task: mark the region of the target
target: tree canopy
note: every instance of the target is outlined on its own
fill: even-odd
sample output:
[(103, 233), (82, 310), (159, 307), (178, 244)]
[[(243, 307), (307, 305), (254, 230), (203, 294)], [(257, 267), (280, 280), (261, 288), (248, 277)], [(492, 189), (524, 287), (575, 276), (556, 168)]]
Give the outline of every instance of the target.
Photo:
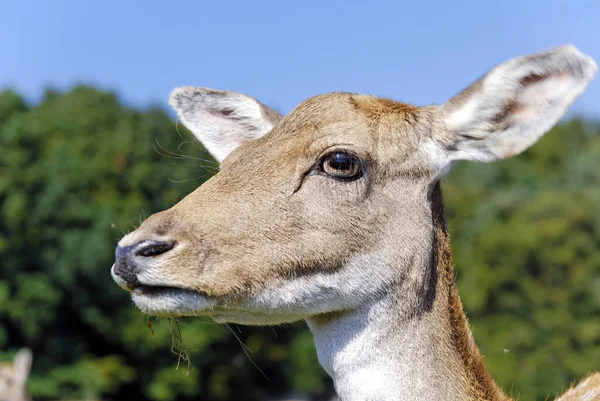
[[(273, 328), (225, 326), (198, 319), (183, 319), (171, 327), (189, 347), (193, 366), (186, 375), (187, 364), (171, 351), (172, 340), (168, 321), (150, 318), (150, 324), (109, 276), (117, 240), (150, 214), (170, 207), (216, 171), (216, 165), (202, 147), (161, 108), (136, 109), (124, 106), (114, 94), (81, 85), (66, 92), (47, 91), (40, 103), (29, 106), (17, 92), (6, 90), (0, 93), (0, 345), (0, 359), (8, 359), (22, 346), (29, 346), (35, 354), (29, 392), (36, 399), (73, 399), (80, 398), (178, 400), (260, 400), (289, 390), (315, 392), (331, 389), (331, 382), (317, 362), (309, 331), (301, 323)], [(560, 124), (522, 156), (490, 165), (459, 164), (442, 180), (460, 291), (476, 340), (485, 355), (486, 366), (505, 390), (524, 399), (545, 400), (588, 372), (600, 368), (600, 167), (600, 123), (579, 118)]]

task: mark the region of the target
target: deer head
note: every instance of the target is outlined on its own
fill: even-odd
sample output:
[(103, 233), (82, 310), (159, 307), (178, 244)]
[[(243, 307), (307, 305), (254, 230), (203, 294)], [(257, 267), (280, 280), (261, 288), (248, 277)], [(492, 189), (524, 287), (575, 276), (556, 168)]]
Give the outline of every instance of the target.
[[(488, 74), (444, 104), (418, 107), (382, 98), (346, 93), (333, 93), (309, 98), (284, 117), (251, 97), (238, 93), (191, 87), (176, 88), (169, 99), (178, 116), (221, 164), (219, 172), (172, 208), (153, 215), (119, 242), (112, 274), (115, 281), (131, 293), (134, 303), (145, 313), (162, 316), (207, 315), (220, 322), (265, 325), (307, 319), (314, 333), (321, 362), (334, 377), (350, 367), (339, 363), (340, 351), (352, 349), (352, 343), (381, 317), (377, 324), (396, 333), (416, 320), (427, 323), (420, 333), (459, 331), (466, 351), (477, 359), (454, 287), (438, 182), (456, 159), (488, 163), (522, 153), (557, 122), (571, 103), (581, 94), (595, 73), (596, 63), (570, 45), (530, 56), (512, 59), (493, 68)], [(357, 345), (356, 352), (373, 347), (375, 334)], [(339, 322), (341, 340), (327, 337)], [(342, 399), (361, 398), (358, 391), (348, 390)], [(345, 379), (335, 380), (339, 392)]]

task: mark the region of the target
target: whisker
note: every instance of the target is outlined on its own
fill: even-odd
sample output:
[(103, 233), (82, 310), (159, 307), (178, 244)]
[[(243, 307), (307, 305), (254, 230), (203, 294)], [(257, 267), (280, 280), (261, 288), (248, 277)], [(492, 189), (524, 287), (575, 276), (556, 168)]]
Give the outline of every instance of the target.
[[(211, 160), (192, 156), (186, 155), (182, 153), (177, 153), (169, 150), (162, 146), (157, 137), (156, 142), (160, 149), (156, 149), (156, 145), (153, 145), (154, 149), (162, 156), (170, 158), (180, 159), (184, 159), (197, 160), (203, 162), (205, 162), (210, 165), (217, 167), (218, 165), (217, 163)], [(161, 153), (161, 151), (167, 153), (165, 154)]]
[(129, 220), (128, 221), (129, 223), (133, 228), (132, 232), (133, 231), (138, 230), (136, 229), (139, 227), (134, 224)]
[(278, 335), (275, 329), (273, 328), (275, 327), (270, 326), (269, 327), (274, 334), (276, 339), (278, 339)]
[[(231, 327), (229, 324), (225, 323), (224, 325), (226, 328), (234, 337), (240, 344), (246, 356), (258, 371), (264, 376), (266, 380), (270, 381), (270, 380), (266, 374), (259, 367), (253, 360), (250, 356), (248, 352), (252, 352), (252, 350), (243, 343), (239, 337)], [(239, 328), (238, 326), (238, 330), (240, 330)]]
[[(161, 156), (169, 158), (180, 159), (185, 159), (196, 160), (208, 163), (209, 164), (213, 165), (217, 164), (208, 159), (204, 159), (179, 153), (174, 152), (167, 149), (161, 145), (158, 139), (156, 139), (156, 145), (153, 145), (153, 147)], [(157, 147), (158, 144), (158, 149)]]
[(180, 138), (184, 140), (185, 141), (187, 141), (184, 137), (182, 133), (180, 132), (179, 127), (179, 119), (177, 118), (175, 122), (175, 127), (176, 131)]
[(167, 177), (168, 180), (174, 183), (183, 183), (191, 181), (195, 181), (196, 180), (201, 179), (205, 176), (198, 176), (196, 177), (184, 180), (176, 180), (172, 179), (169, 177)]

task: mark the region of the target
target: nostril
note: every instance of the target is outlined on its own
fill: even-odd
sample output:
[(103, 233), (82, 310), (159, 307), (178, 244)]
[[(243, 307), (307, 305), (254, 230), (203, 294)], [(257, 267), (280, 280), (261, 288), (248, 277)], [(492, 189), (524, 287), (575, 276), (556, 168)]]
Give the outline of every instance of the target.
[(133, 286), (139, 283), (137, 275), (149, 266), (147, 262), (150, 260), (144, 258), (160, 255), (170, 250), (176, 246), (177, 242), (169, 242), (148, 240), (140, 242), (136, 244), (122, 247), (118, 245), (115, 252), (115, 262), (113, 270), (113, 274), (124, 280), (129, 286)]
[(157, 256), (166, 252), (172, 249), (177, 244), (174, 242), (150, 241), (145, 241), (137, 245), (135, 252), (135, 255), (139, 256), (148, 257)]

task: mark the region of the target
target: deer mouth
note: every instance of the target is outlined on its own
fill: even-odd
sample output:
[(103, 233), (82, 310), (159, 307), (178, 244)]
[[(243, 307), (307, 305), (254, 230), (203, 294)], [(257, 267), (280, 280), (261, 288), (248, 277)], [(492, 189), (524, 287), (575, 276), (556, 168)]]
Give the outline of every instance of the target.
[(165, 317), (192, 316), (197, 316), (202, 315), (208, 310), (214, 308), (215, 304), (215, 300), (211, 299), (205, 294), (198, 291), (179, 287), (169, 286), (160, 286), (136, 284), (129, 289), (134, 303), (143, 313), (150, 315)]
[(155, 296), (181, 295), (186, 294), (191, 295), (204, 296), (206, 295), (197, 291), (173, 286), (165, 286), (143, 285), (139, 284), (135, 285), (131, 288), (131, 292), (136, 295), (152, 297)]
[(145, 280), (138, 277), (139, 274), (133, 274), (125, 278), (121, 277), (120, 275), (115, 273), (115, 265), (113, 265), (111, 269), (111, 274), (115, 282), (123, 289), (135, 295), (151, 297), (159, 296), (183, 294), (186, 293), (190, 295), (206, 296), (207, 295), (198, 291), (175, 285), (165, 285), (149, 283)]

